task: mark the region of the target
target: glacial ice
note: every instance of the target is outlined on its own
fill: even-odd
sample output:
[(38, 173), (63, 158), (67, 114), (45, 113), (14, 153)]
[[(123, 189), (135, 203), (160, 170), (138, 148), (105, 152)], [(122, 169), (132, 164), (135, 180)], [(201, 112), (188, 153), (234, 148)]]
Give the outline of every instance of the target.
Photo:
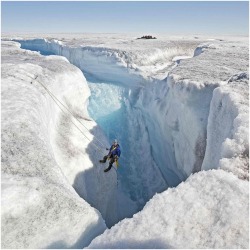
[[(65, 117), (46, 96), (43, 112), (36, 112), (33, 119), (41, 116), (46, 128), (40, 133), (47, 138), (47, 149), (65, 180), (65, 186), (74, 193), (73, 200), (78, 197), (71, 185), (83, 199), (99, 210), (109, 227), (124, 217), (131, 217), (138, 210), (143, 209), (132, 218), (123, 220), (92, 241), (90, 248), (205, 248), (246, 248), (248, 244), (248, 129), (248, 49), (246, 40), (230, 38), (209, 40), (204, 37), (200, 39), (164, 38), (154, 41), (135, 41), (129, 36), (111, 36), (105, 40), (101, 35), (88, 35), (75, 38), (63, 34), (54, 39), (49, 38), (43, 39), (39, 36), (22, 38), (14, 37), (24, 48), (39, 51), (47, 57), (41, 56), (37, 53), (11, 46), (11, 42), (6, 42), (2, 59), (4, 68), (2, 77), (7, 83), (9, 75), (8, 69), (16, 60), (25, 65), (29, 63), (28, 71), (34, 71), (32, 64), (40, 64), (42, 72), (49, 66), (55, 75), (40, 76), (51, 89), (82, 121), (91, 131), (91, 144), (70, 125), (70, 117)], [(114, 137), (118, 137), (122, 147), (122, 155), (118, 171), (112, 170), (109, 175), (103, 175), (102, 169), (96, 169), (97, 151), (92, 148), (98, 137), (106, 145)], [(95, 223), (93, 234), (83, 233), (88, 240), (82, 240), (80, 246), (86, 246), (97, 234), (101, 234), (105, 227), (102, 223)], [(15, 224), (7, 220), (7, 228), (3, 239), (16, 236), (11, 230)], [(53, 243), (34, 245), (25, 234), (17, 244), (22, 247), (21, 241), (29, 242), (29, 246), (43, 247)], [(57, 69), (57, 60), (66, 65), (65, 74), (58, 74), (61, 68)], [(80, 68), (87, 79), (90, 92), (82, 75), (67, 61)], [(76, 246), (71, 242), (65, 242), (61, 247)], [(10, 212), (6, 205), (6, 212), (2, 218), (8, 218)], [(76, 231), (68, 229), (67, 234), (77, 235)], [(32, 190), (26, 183), (22, 190)], [(40, 198), (31, 192), (27, 197)], [(46, 218), (41, 227), (48, 228)], [(6, 202), (14, 203), (19, 198), (14, 196), (13, 201)], [(95, 209), (91, 208), (92, 213), (100, 215)], [(13, 101), (20, 110), (20, 102)], [(88, 117), (88, 111), (97, 124)], [(24, 87), (28, 79), (21, 80)], [(5, 141), (6, 148), (10, 148), (7, 140)], [(107, 137), (103, 136), (100, 125)], [(65, 209), (65, 214), (73, 212)], [(79, 225), (84, 225), (85, 216), (83, 220)], [(6, 188), (5, 198), (9, 193)], [(143, 207), (153, 195), (153, 198)], [(17, 74), (24, 74), (23, 70)], [(44, 111), (48, 115), (41, 115)], [(41, 229), (36, 227), (37, 232)]]
[[(67, 62), (61, 56), (45, 57), (35, 52), (20, 50), (16, 43), (10, 42), (2, 42), (2, 86), (1, 90), (2, 118), (2, 148), (1, 152), (2, 160), (2, 201), (1, 205), (2, 219), (2, 248), (80, 248), (85, 246), (96, 236), (104, 231), (106, 227), (103, 218), (106, 214), (107, 204), (114, 198), (115, 176), (104, 176), (102, 171), (94, 167), (94, 161), (89, 156), (96, 154), (96, 149), (87, 141), (81, 139), (81, 134), (73, 127), (69, 121), (74, 118), (63, 114), (43, 88), (38, 81), (44, 84), (75, 113), (75, 117), (80, 118), (90, 129), (99, 131), (101, 137), (105, 143), (105, 139), (93, 121), (85, 120), (88, 116), (86, 109), (86, 103), (89, 93), (86, 81), (80, 70)], [(72, 184), (76, 190), (81, 189), (80, 193), (85, 200), (80, 198), (73, 188)], [(99, 194), (106, 187), (105, 196)], [(104, 183), (101, 188), (99, 182)], [(94, 209), (90, 204), (99, 210)]]
[(132, 219), (125, 219), (120, 222), (110, 229), (108, 229), (101, 235), (95, 238), (87, 248), (108, 249), (163, 249), (174, 248), (199, 249), (206, 248), (215, 249), (248, 248), (249, 236), (248, 228), (249, 224), (248, 214), (249, 210), (248, 203), (248, 182), (240, 180), (234, 175), (221, 170), (210, 170), (206, 172), (202, 171), (191, 176), (175, 188), (169, 189), (160, 194), (156, 194), (145, 206), (142, 211), (134, 215)]

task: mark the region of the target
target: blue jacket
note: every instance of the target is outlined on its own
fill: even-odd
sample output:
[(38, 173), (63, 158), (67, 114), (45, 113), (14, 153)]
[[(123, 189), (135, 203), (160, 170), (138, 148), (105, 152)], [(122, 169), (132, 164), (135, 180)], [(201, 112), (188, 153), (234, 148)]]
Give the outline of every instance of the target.
[(109, 153), (110, 157), (112, 154), (112, 156), (116, 156), (116, 154), (119, 158), (121, 154), (121, 152), (120, 147), (118, 143), (117, 146), (112, 145), (110, 148)]

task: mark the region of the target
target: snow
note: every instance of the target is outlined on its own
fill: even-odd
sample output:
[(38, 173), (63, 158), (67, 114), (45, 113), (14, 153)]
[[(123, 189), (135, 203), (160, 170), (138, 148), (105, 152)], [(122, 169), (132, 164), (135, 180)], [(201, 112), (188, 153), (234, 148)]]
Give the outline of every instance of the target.
[[(15, 42), (2, 42), (2, 159), (2, 247), (15, 248), (84, 247), (107, 227), (99, 211), (106, 217), (109, 202), (116, 196), (112, 190), (116, 185), (116, 172), (106, 177), (102, 170), (96, 167), (96, 149), (93, 144), (93, 133), (87, 133), (90, 142), (84, 138), (78, 130), (74, 128), (70, 120), (75, 118), (59, 109), (39, 82), (43, 84), (72, 111), (77, 118), (102, 139), (107, 143), (106, 139), (94, 121), (89, 119), (86, 105), (90, 92), (81, 71), (67, 62), (64, 58), (56, 56), (45, 57), (35, 52), (21, 50)], [(72, 184), (79, 193), (85, 200), (81, 199), (75, 191)], [(115, 212), (115, 206), (110, 210)], [(106, 195), (101, 195), (101, 191)], [(103, 186), (98, 185), (102, 182)]]
[(221, 170), (212, 170), (205, 172), (203, 171), (193, 175), (187, 179), (185, 183), (181, 183), (178, 187), (169, 189), (160, 194), (157, 194), (147, 203), (142, 211), (134, 215), (132, 219), (125, 219), (106, 231), (101, 235), (95, 238), (87, 248), (94, 248), (117, 249), (123, 248), (127, 249), (134, 248), (149, 249), (162, 248), (187, 248), (191, 249), (196, 248), (223, 248), (227, 249), (232, 248), (248, 248), (248, 227), (249, 223), (248, 216), (248, 182), (240, 180), (234, 175)]
[[(91, 143), (76, 130), (70, 121), (75, 119), (59, 110), (39, 85), (34, 95), (34, 99), (41, 95), (43, 111), (29, 101), (24, 111), (29, 110), (27, 118), (33, 113), (32, 120), (42, 119), (45, 129), (40, 126), (33, 131), (41, 131), (41, 136), (47, 143), (44, 150), (51, 153), (50, 157), (55, 162), (54, 166), (65, 180), (64, 186), (72, 192), (74, 199), (79, 195), (88, 203), (99, 210), (108, 227), (114, 226), (92, 241), (90, 248), (248, 248), (248, 160), (248, 38), (220, 37), (170, 37), (158, 36), (154, 41), (136, 40), (133, 35), (99, 34), (58, 34), (56, 35), (12, 36), (25, 49), (40, 51), (45, 57), (36, 52), (18, 49), (16, 42), (4, 42), (6, 52), (11, 43), (11, 48), (1, 57), (5, 63), (2, 78), (7, 79), (13, 70), (9, 67), (15, 61), (20, 62), (14, 73), (23, 79), (23, 91), (27, 100), (27, 93), (35, 91), (23, 76), (30, 72), (40, 72), (39, 79), (47, 85), (74, 114), (75, 118), (80, 118), (91, 133), (85, 131)], [(105, 145), (115, 137), (119, 140), (122, 151), (119, 168), (104, 175), (102, 168), (97, 162), (98, 151), (93, 144), (100, 144), (97, 138)], [(28, 187), (23, 190), (23, 195), (30, 196), (39, 202), (40, 196)], [(15, 95), (6, 90), (4, 96), (12, 99)], [(41, 152), (38, 147), (37, 153), (30, 150), (32, 159)], [(95, 224), (98, 229), (100, 235), (105, 227)], [(70, 62), (82, 70), (86, 80), (80, 71), (73, 67)], [(17, 117), (13, 124), (19, 124), (21, 118)], [(96, 236), (85, 234), (90, 241)], [(20, 107), (20, 101), (13, 100), (16, 106)], [(80, 246), (88, 246), (87, 240)], [(6, 148), (10, 148), (6, 139)]]
[(80, 37), (76, 35), (74, 39), (64, 38), (64, 42), (59, 44), (52, 36), (45, 39), (26, 40), (15, 38), (22, 44), (22, 48), (27, 48), (33, 50), (39, 50), (43, 54), (56, 54), (65, 56), (72, 63), (81, 69), (86, 73), (94, 73), (95, 77), (106, 81), (113, 82), (118, 80), (124, 84), (128, 84), (135, 81), (140, 83), (151, 77), (163, 79), (167, 73), (176, 63), (171, 60), (176, 56), (191, 57), (195, 48), (202, 41), (175, 38), (175, 37), (165, 39), (164, 35), (153, 41), (138, 40), (133, 36), (125, 36), (120, 37), (116, 35), (110, 37), (106, 35), (104, 38), (101, 34), (99, 36), (91, 35)]

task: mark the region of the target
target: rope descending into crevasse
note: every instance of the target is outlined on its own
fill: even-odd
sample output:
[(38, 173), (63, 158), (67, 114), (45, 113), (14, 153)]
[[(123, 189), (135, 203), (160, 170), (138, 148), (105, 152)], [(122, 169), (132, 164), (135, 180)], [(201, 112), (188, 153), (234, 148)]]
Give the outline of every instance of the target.
[[(37, 83), (38, 83), (44, 88), (55, 103), (60, 109), (64, 114), (68, 114), (62, 109), (63, 106), (79, 123), (90, 133), (89, 129), (77, 118), (74, 115), (57, 97), (43, 84), (40, 81), (36, 80), (39, 77), (37, 76), (32, 80), (31, 84), (35, 79)], [(72, 120), (70, 120), (73, 124), (80, 132), (85, 138), (91, 142), (91, 139), (87, 136), (86, 135)], [(96, 143), (92, 141), (93, 145), (97, 148), (100, 153), (103, 152), (103, 149), (99, 147)], [(95, 137), (96, 139), (102, 146), (106, 148), (104, 144), (96, 137)], [(61, 104), (62, 106), (62, 107), (60, 107)], [(100, 154), (103, 155), (103, 154), (104, 153)], [(60, 105), (59, 104), (60, 102)]]

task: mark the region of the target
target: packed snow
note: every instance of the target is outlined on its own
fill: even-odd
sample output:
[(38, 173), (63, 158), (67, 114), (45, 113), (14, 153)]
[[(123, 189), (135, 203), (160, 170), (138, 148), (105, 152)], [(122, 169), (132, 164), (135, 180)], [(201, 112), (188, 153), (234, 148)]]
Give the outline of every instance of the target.
[[(107, 176), (99, 169), (93, 165), (97, 162), (93, 159), (97, 149), (88, 141), (82, 139), (81, 134), (70, 122), (73, 117), (59, 109), (39, 82), (45, 84), (75, 115), (79, 119), (91, 130), (97, 130), (105, 143), (105, 138), (94, 122), (87, 117), (86, 102), (90, 93), (81, 71), (69, 63), (62, 57), (55, 56), (45, 57), (35, 52), (21, 50), (16, 42), (2, 42), (2, 136), (2, 248), (66, 248), (70, 247), (77, 248), (86, 246), (94, 237), (102, 232), (106, 227), (104, 220), (107, 212), (107, 206), (115, 198), (114, 190), (116, 186), (116, 173), (114, 172)], [(89, 133), (92, 142), (93, 135)], [(112, 210), (115, 216), (115, 206)], [(102, 187), (98, 183), (103, 183)], [(105, 196), (100, 192), (105, 192)], [(95, 208), (101, 212), (103, 216)]]
[[(45, 36), (38, 35), (3, 35), (2, 51), (2, 138), (2, 203), (6, 206), (2, 213), (2, 224), (6, 226), (2, 233), (2, 247), (85, 247), (94, 239), (89, 247), (96, 248), (248, 248), (248, 175), (249, 148), (248, 141), (248, 39), (229, 37), (175, 37), (159, 36), (153, 40), (136, 40), (133, 35), (99, 34), (59, 34)], [(34, 206), (32, 199), (36, 200), (40, 208), (46, 209), (49, 196), (58, 194), (48, 187), (48, 183), (69, 190), (69, 197), (82, 208), (78, 214), (66, 206), (60, 213), (70, 220), (66, 223), (57, 216), (50, 219), (43, 215), (38, 223), (37, 218), (30, 208)], [(105, 175), (97, 159), (106, 153), (105, 149), (115, 137), (119, 140), (122, 152), (118, 169), (114, 168)], [(63, 112), (38, 82), (48, 87), (73, 114)], [(10, 204), (18, 203), (26, 218), (16, 215), (13, 223)], [(65, 227), (64, 232), (53, 236), (58, 227), (48, 225), (54, 220)], [(57, 208), (63, 205), (59, 199), (48, 208), (57, 214)], [(55, 176), (53, 181), (46, 179), (46, 185), (40, 186), (49, 175)], [(48, 233), (40, 236), (41, 241), (36, 240), (41, 229)], [(12, 126), (19, 132), (14, 136), (9, 131)], [(32, 230), (32, 234), (22, 234), (23, 227), (27, 230)], [(87, 138), (82, 135), (72, 122), (82, 129)], [(18, 199), (21, 192), (27, 203)], [(27, 228), (20, 221), (33, 225)], [(18, 189), (13, 197), (10, 190)], [(19, 241), (10, 241), (18, 236)], [(18, 153), (11, 154), (12, 148)], [(87, 230), (92, 220), (91, 230)], [(35, 191), (38, 185), (40, 194)], [(12, 182), (7, 179), (18, 178)], [(66, 194), (61, 192), (62, 200)], [(14, 95), (17, 91), (23, 95)], [(22, 141), (33, 142), (31, 145)], [(110, 228), (104, 232), (106, 226)]]

